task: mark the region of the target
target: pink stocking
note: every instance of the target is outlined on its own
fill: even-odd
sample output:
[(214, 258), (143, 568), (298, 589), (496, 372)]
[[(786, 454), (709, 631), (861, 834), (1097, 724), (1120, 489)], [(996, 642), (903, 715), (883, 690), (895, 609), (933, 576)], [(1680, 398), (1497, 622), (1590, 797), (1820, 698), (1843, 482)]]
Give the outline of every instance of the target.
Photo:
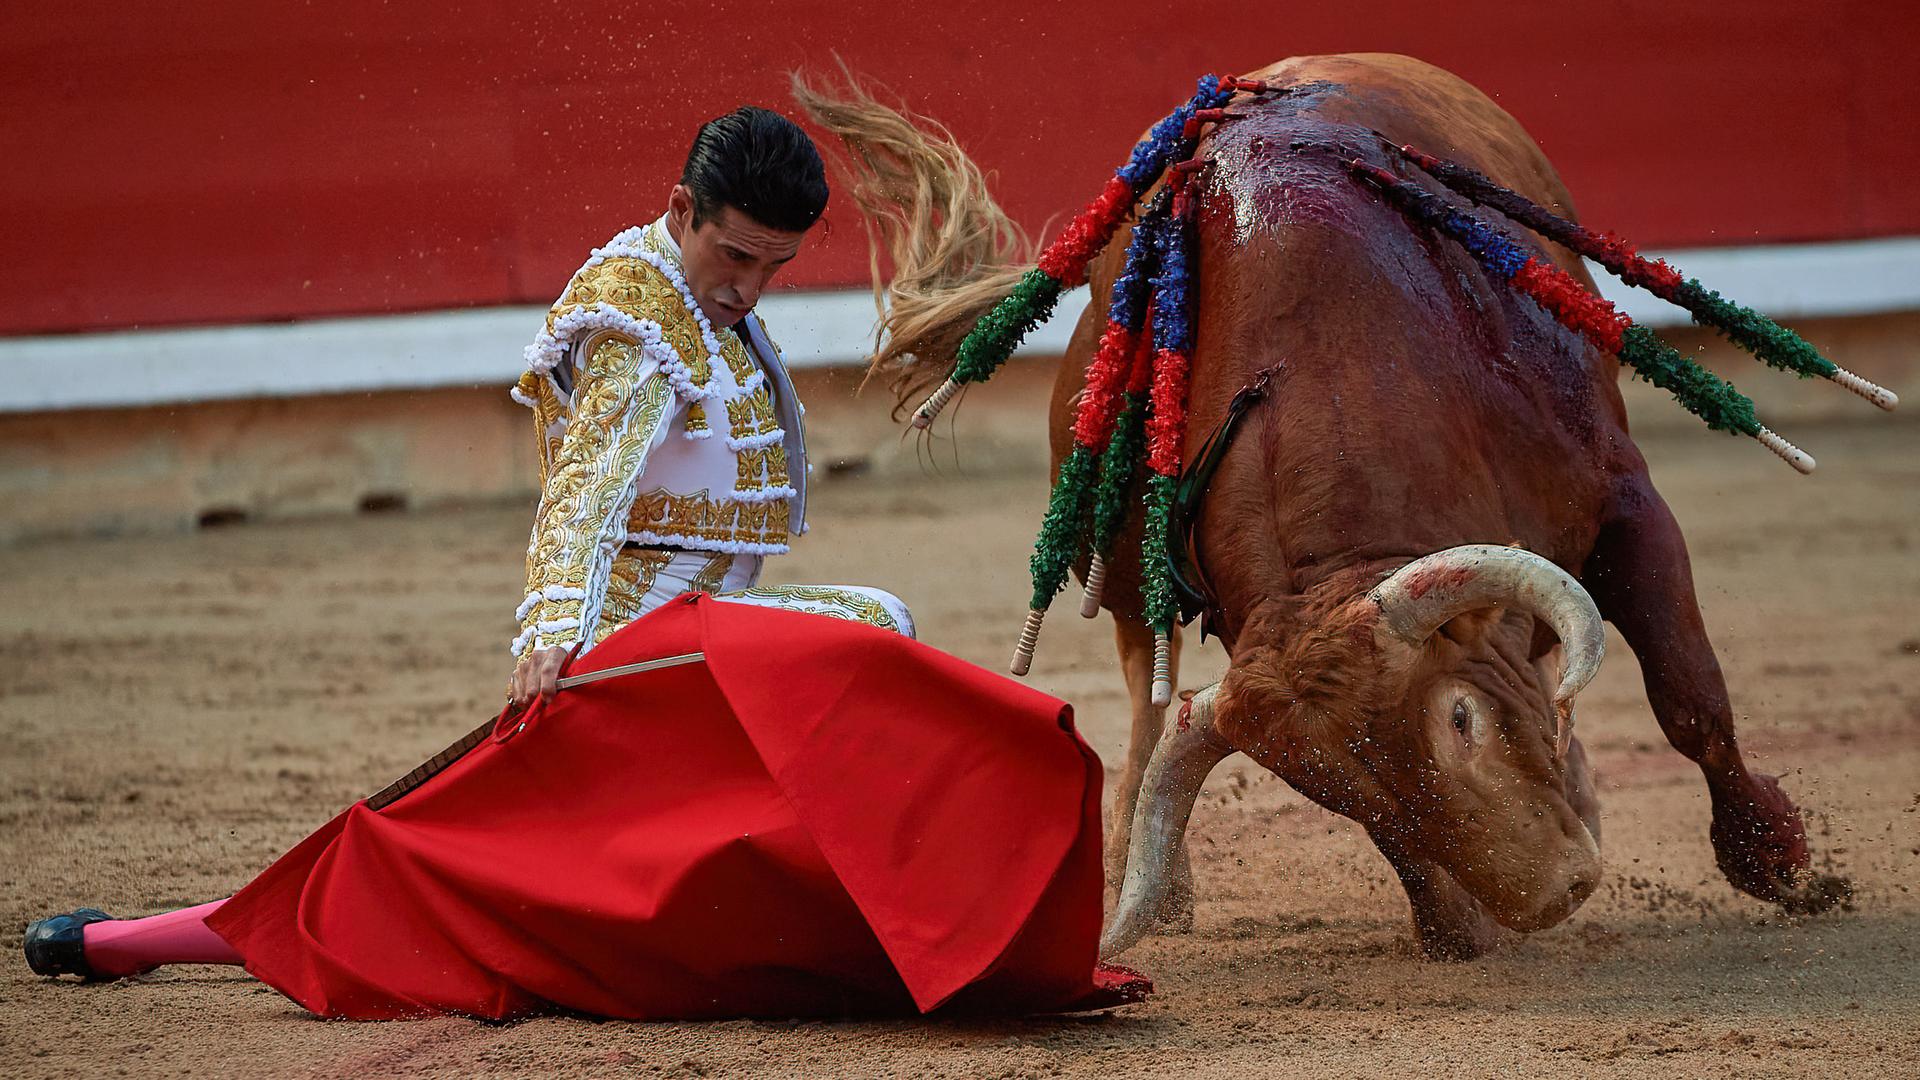
[(242, 964), (244, 959), (206, 925), (204, 919), (226, 902), (220, 900), (144, 918), (98, 922), (83, 927), (83, 948), (86, 961), (98, 976), (113, 977), (132, 975), (169, 963)]

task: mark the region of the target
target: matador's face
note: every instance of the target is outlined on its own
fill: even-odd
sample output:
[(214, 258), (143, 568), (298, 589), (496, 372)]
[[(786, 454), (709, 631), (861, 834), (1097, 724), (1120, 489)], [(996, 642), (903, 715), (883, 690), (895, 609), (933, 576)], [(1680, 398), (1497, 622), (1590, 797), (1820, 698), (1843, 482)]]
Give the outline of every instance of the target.
[(736, 207), (724, 206), (694, 227), (694, 203), (688, 189), (676, 184), (670, 196), (668, 226), (680, 246), (685, 277), (692, 293), (711, 323), (717, 327), (732, 327), (755, 306), (773, 277), (798, 254), (806, 234), (767, 227)]

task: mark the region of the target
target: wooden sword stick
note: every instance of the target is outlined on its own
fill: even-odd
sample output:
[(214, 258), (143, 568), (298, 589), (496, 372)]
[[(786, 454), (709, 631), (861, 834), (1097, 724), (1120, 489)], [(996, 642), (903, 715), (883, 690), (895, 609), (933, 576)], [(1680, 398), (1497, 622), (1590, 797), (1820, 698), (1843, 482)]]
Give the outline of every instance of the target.
[[(498, 723), (498, 718), (489, 720), (403, 776), (365, 800), (369, 809), (377, 811), (383, 809), (418, 787), (491, 737)], [(560, 678), (555, 685), (562, 690), (617, 677), (642, 673), (706, 661), (704, 652), (692, 652), (608, 668), (588, 673)]]

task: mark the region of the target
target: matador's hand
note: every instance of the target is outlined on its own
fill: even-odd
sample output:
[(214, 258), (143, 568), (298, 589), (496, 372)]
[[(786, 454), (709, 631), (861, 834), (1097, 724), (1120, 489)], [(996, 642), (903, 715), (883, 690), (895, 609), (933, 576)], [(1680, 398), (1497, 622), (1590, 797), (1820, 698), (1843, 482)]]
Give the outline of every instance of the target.
[(511, 702), (516, 709), (527, 706), (537, 697), (550, 701), (557, 690), (557, 680), (572, 650), (562, 645), (532, 650), (521, 657), (513, 674), (511, 688)]

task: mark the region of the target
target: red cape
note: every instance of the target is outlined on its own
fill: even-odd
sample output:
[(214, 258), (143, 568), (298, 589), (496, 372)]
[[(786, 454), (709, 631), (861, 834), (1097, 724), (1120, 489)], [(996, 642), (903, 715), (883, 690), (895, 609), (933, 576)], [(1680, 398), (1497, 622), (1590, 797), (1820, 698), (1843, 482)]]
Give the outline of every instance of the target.
[(913, 1013), (935, 1010), (1034, 1012), (1095, 1008), (1139, 999), (1151, 986), (1125, 969), (1095, 968), (1101, 916), (1100, 762), (1075, 732), (1065, 703), (887, 631), (830, 618), (714, 601), (691, 593), (610, 636), (569, 674), (699, 650), (707, 662), (581, 685), (497, 728), (495, 736), (383, 810), (353, 805), (266, 870), (208, 920), (258, 977), (321, 1016), (369, 1019), (453, 1013), (500, 1018), (558, 1009), (634, 1019)]

